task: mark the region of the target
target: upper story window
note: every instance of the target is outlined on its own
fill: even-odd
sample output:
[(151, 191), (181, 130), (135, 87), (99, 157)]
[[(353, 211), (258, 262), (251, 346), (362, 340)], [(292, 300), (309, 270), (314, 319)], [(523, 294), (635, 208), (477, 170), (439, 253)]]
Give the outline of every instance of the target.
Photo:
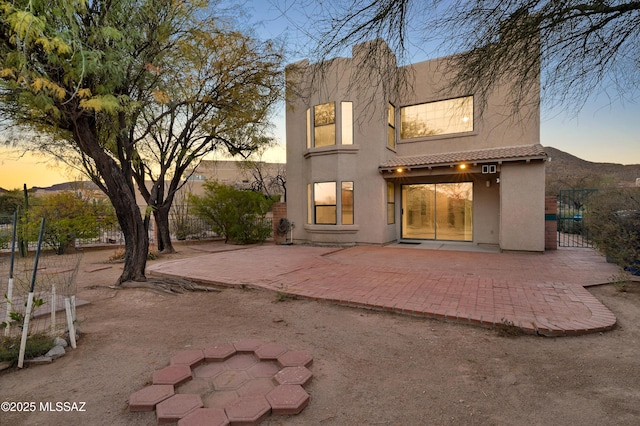
[(334, 145), (336, 144), (335, 109), (335, 103), (331, 102), (314, 106), (313, 120), (314, 132), (314, 147), (320, 147)]
[(353, 106), (352, 102), (341, 102), (341, 145), (353, 145)]
[(388, 133), (387, 144), (389, 148), (395, 149), (396, 140), (395, 125), (395, 107), (390, 102), (388, 105)]
[(442, 135), (469, 132), (473, 131), (473, 96), (458, 98), (415, 105), (401, 108), (400, 114), (401, 116), (401, 138), (404, 139)]
[(345, 146), (354, 144), (353, 102), (349, 101), (342, 101), (340, 102), (332, 102), (316, 105), (306, 110), (306, 145), (307, 149), (335, 146), (339, 144)]

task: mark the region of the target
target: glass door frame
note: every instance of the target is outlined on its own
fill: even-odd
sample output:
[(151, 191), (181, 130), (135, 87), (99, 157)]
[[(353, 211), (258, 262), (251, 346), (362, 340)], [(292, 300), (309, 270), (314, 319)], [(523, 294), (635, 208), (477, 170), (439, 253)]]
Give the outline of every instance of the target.
[[(460, 182), (423, 183), (407, 184), (401, 184), (401, 239), (410, 239), (434, 241), (450, 241), (473, 242), (473, 181)], [(425, 191), (426, 198), (422, 200), (409, 199), (408, 187), (422, 187), (431, 191)], [(408, 232), (408, 227), (416, 223), (413, 233)], [(460, 184), (468, 184), (468, 187), (460, 187)], [(409, 201), (413, 206), (409, 206)], [(443, 201), (446, 205), (442, 205)]]

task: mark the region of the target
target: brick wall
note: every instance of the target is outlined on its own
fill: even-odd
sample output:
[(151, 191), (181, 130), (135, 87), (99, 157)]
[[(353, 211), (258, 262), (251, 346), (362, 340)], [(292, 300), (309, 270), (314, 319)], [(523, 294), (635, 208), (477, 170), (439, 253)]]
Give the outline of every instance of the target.
[(283, 235), (279, 234), (277, 229), (281, 218), (286, 218), (287, 214), (287, 210), (286, 203), (282, 202), (276, 202), (273, 206), (273, 230), (274, 242), (277, 244), (281, 244), (285, 242), (289, 235)]
[(557, 250), (557, 196), (546, 196), (545, 199), (545, 250)]

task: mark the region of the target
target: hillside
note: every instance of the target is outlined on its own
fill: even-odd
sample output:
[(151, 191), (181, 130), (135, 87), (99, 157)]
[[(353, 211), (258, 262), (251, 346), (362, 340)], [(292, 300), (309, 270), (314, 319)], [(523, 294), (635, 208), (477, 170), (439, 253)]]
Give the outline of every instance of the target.
[(613, 163), (602, 163), (586, 161), (568, 153), (552, 147), (544, 147), (550, 159), (546, 166), (547, 188), (547, 194), (555, 194), (560, 189), (572, 189), (593, 188), (604, 182), (624, 186), (634, 186), (637, 178), (640, 178), (640, 164), (632, 165), (625, 165)]

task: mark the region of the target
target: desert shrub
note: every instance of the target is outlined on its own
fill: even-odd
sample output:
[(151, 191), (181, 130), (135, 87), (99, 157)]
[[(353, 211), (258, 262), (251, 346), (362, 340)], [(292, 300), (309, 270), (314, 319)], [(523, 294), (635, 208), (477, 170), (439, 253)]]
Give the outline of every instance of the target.
[(213, 181), (204, 183), (205, 195), (201, 197), (192, 195), (191, 201), (193, 205), (195, 214), (210, 224), (215, 232), (224, 237), (226, 242), (230, 241), (243, 244), (261, 242), (267, 239), (271, 233), (271, 226), (264, 220), (266, 215), (274, 202), (270, 199), (266, 198), (263, 194), (248, 190), (243, 190), (227, 185)]
[(27, 229), (29, 240), (37, 241), (41, 218), (45, 218), (45, 228), (43, 238), (44, 244), (52, 248), (59, 254), (64, 254), (66, 249), (74, 246), (76, 238), (82, 239), (98, 237), (100, 225), (109, 225), (115, 223), (115, 215), (111, 206), (106, 202), (87, 199), (72, 191), (64, 191), (38, 199), (29, 210)]
[(632, 269), (637, 270), (640, 266), (640, 188), (619, 188), (600, 192), (592, 197), (589, 202), (589, 208), (585, 219), (590, 230), (593, 245), (609, 259), (627, 270)]

